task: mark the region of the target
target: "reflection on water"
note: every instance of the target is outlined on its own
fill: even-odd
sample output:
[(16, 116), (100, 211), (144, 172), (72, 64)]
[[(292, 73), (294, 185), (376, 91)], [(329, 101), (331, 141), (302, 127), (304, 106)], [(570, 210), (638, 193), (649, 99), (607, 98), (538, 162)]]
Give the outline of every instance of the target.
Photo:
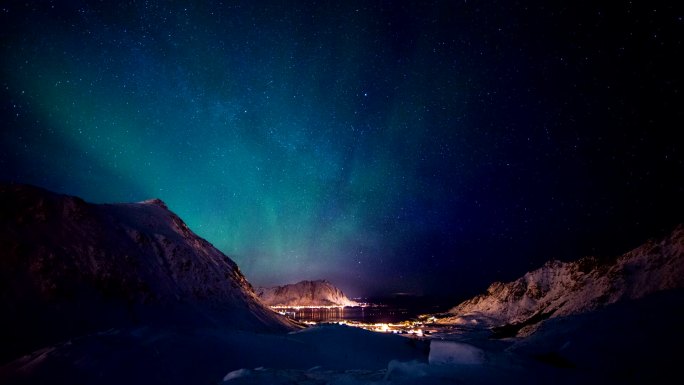
[(277, 310), (289, 317), (299, 321), (322, 322), (355, 321), (365, 323), (390, 323), (403, 321), (416, 316), (409, 309), (384, 306), (382, 307), (355, 307), (333, 308), (282, 308)]
[(441, 338), (459, 336), (466, 330), (458, 325), (442, 325), (435, 323), (436, 317), (423, 316), (417, 317), (422, 314), (434, 314), (440, 308), (429, 304), (420, 306), (408, 304), (376, 305), (368, 304), (368, 306), (356, 307), (323, 307), (317, 308), (309, 307), (295, 308), (273, 307), (276, 311), (293, 319), (306, 323), (314, 324), (323, 323), (338, 323), (353, 327), (357, 327), (376, 332), (399, 334), (411, 338), (430, 338), (436, 336)]

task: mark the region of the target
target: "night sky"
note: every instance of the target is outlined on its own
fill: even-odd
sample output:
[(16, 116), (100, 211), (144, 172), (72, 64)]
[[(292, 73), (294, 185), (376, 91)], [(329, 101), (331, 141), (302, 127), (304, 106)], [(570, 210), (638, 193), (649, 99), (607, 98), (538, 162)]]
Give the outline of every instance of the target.
[(196, 232), (233, 258), (254, 285), (287, 283), (303, 279), (328, 278), (354, 296), (391, 293), (448, 294), (458, 298), (480, 292), (493, 280), (511, 280), (549, 260), (620, 254), (654, 236), (663, 235), (684, 219), (684, 147), (677, 137), (683, 129), (684, 10), (678, 1), (596, 2), (592, 1), (298, 2), (250, 2), (83, 1), (5, 1), (0, 5), (1, 85), (0, 180), (33, 184), (96, 202), (138, 201), (158, 196)]

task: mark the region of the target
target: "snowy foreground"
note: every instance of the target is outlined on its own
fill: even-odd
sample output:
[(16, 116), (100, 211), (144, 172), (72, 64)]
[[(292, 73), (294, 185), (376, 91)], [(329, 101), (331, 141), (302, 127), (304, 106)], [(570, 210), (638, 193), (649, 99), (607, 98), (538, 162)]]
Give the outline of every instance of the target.
[[(488, 329), (445, 329), (429, 341), (428, 355), (408, 360), (394, 357), (382, 368), (373, 370), (368, 368), (332, 369), (323, 365), (307, 369), (285, 369), (269, 367), (243, 368), (229, 372), (224, 377), (224, 384), (470, 384), (667, 384), (680, 377), (681, 348), (684, 343), (684, 291), (673, 291), (654, 295), (646, 299), (613, 305), (595, 312), (550, 320), (542, 324), (534, 335), (524, 338), (492, 339)], [(328, 328), (330, 334), (344, 333), (342, 329)]]
[(613, 305), (592, 313), (548, 320), (529, 338), (492, 340), (488, 330), (447, 328), (432, 339), (419, 339), (372, 332), (347, 326), (324, 325), (284, 334), (274, 334), (218, 329), (164, 329), (142, 328), (110, 331), (79, 338), (38, 351), (0, 367), (0, 384), (63, 383), (108, 384), (455, 384), (635, 383), (667, 383), (668, 376), (677, 375), (684, 335), (681, 326), (684, 322), (684, 292), (670, 291), (639, 300)]

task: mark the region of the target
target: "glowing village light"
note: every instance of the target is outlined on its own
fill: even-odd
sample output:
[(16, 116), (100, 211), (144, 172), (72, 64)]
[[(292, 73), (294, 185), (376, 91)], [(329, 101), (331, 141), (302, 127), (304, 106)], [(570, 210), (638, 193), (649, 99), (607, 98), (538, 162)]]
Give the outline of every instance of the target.
[[(374, 323), (372, 324), (348, 320), (336, 320), (333, 324), (360, 328), (375, 332), (401, 334), (407, 336), (423, 337), (425, 334), (421, 328), (424, 324), (422, 322), (410, 321), (404, 321), (400, 323)], [(270, 307), (275, 311), (281, 314), (294, 317), (297, 311), (306, 310), (315, 310), (338, 311), (348, 306), (333, 305), (325, 306), (288, 306), (276, 305)], [(311, 321), (300, 321), (302, 323), (311, 326), (329, 322)], [(367, 306), (359, 306), (361, 307), (368, 307), (368, 304), (363, 304)]]

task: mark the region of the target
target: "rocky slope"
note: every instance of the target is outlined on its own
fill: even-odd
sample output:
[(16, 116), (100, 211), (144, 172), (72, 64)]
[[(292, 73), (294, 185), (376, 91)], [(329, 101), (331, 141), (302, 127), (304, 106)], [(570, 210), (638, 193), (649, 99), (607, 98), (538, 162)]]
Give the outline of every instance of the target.
[(249, 330), (286, 330), (292, 327), (287, 320), (261, 304), (247, 281), (234, 262), (192, 231), (158, 199), (128, 204), (89, 204), (79, 198), (57, 194), (35, 187), (20, 185), (0, 185), (0, 308), (3, 315), (0, 331), (0, 360), (67, 338), (112, 327), (155, 324), (167, 325), (216, 326)]
[(684, 226), (680, 225), (670, 235), (659, 241), (651, 241), (609, 262), (601, 262), (594, 258), (589, 257), (573, 262), (552, 261), (512, 282), (492, 284), (485, 293), (463, 302), (449, 311), (450, 316), (440, 320), (441, 323), (483, 323), (494, 326), (518, 325), (508, 331), (516, 332), (522, 328), (522, 334), (531, 332), (535, 324), (544, 319), (582, 313), (623, 300), (641, 298), (659, 291), (684, 287)]
[(257, 288), (257, 294), (262, 302), (270, 306), (357, 306), (357, 303), (348, 299), (342, 291), (329, 282), (324, 280), (318, 280), (314, 281), (302, 281), (295, 284), (266, 288)]

